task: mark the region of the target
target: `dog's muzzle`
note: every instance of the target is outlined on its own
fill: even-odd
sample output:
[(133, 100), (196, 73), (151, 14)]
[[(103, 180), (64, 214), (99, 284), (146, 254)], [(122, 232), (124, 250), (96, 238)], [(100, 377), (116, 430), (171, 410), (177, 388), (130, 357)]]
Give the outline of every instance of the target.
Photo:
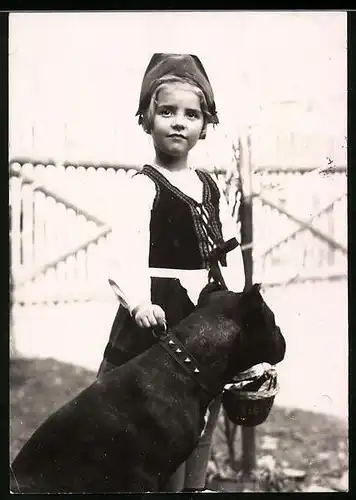
[(230, 384), (225, 385), (222, 401), (223, 407), (230, 421), (237, 425), (250, 427), (262, 424), (267, 418), (273, 405), (274, 399), (279, 390), (277, 378), (277, 372), (274, 366), (267, 363), (260, 363), (237, 375)]

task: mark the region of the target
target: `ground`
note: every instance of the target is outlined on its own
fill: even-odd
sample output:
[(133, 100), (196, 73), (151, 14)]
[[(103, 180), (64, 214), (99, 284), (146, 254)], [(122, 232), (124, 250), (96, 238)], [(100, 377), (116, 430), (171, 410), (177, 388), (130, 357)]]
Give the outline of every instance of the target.
[[(336, 417), (298, 409), (284, 408), (275, 405), (266, 422), (256, 428), (256, 441), (258, 472), (258, 487), (263, 491), (298, 491), (311, 485), (335, 489), (348, 470), (348, 435), (347, 422)], [(70, 364), (57, 361), (53, 359), (19, 359), (10, 360), (10, 406), (11, 420), (10, 455), (12, 460), (28, 438), (47, 416), (91, 383), (95, 376), (95, 372)], [(229, 468), (223, 414), (221, 414), (214, 436), (212, 459), (209, 465), (209, 483), (219, 490), (227, 486), (228, 480), (236, 476), (236, 472)], [(240, 449), (240, 434), (238, 431), (235, 442), (236, 460), (235, 468), (238, 468)]]

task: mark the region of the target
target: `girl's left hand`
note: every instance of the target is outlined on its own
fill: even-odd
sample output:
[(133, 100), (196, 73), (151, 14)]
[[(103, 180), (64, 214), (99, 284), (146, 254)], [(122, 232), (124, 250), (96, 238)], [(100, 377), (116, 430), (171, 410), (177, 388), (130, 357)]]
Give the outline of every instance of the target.
[(165, 327), (166, 323), (166, 319), (164, 310), (158, 305), (146, 302), (147, 303), (142, 303), (133, 309), (132, 314), (138, 326), (145, 328), (155, 327), (158, 325)]

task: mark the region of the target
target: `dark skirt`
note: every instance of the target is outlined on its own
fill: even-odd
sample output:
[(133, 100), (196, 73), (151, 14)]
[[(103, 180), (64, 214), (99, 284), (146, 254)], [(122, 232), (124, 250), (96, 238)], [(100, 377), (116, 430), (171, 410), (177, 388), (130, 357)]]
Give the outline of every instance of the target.
[[(100, 366), (98, 373), (98, 377), (114, 368), (123, 364), (152, 346), (158, 341), (153, 334), (152, 329), (139, 327), (129, 313), (127, 309), (120, 305), (116, 314), (111, 330), (108, 343), (104, 353), (104, 358)], [(195, 306), (191, 301), (186, 290), (181, 284), (179, 279), (171, 278), (152, 277), (151, 280), (151, 297), (152, 303), (160, 306), (165, 312), (168, 328), (177, 324), (194, 310)]]

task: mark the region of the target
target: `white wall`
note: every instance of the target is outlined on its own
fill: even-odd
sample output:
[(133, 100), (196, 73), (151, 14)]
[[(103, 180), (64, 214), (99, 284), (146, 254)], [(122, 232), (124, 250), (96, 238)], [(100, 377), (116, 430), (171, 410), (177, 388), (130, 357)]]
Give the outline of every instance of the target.
[(142, 76), (153, 52), (186, 52), (199, 54), (214, 87), (221, 126), (200, 144), (193, 157), (199, 159), (209, 152), (210, 161), (227, 164), (231, 159), (231, 138), (248, 123), (256, 121), (261, 105), (281, 100), (312, 101), (316, 111), (316, 127), (342, 136), (346, 134), (346, 13), (338, 12), (178, 12), (54, 13), (10, 13), (10, 98), (10, 156), (29, 156), (35, 159), (51, 157), (57, 160), (79, 160), (128, 162), (141, 163), (151, 156), (149, 137), (138, 127), (135, 116)]

